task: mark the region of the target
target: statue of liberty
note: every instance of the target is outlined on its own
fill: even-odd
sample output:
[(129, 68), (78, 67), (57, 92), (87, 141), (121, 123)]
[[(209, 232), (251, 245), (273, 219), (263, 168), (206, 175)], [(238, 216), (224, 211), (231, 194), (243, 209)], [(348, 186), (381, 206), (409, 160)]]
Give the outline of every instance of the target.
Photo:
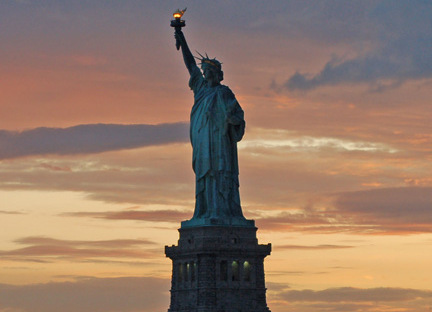
[(218, 60), (200, 55), (202, 73), (198, 66), (188, 46), (184, 35), (179, 26), (174, 33), (178, 44), (181, 48), (185, 65), (190, 75), (189, 85), (194, 95), (194, 104), (191, 111), (190, 120), (190, 137), (193, 150), (192, 166), (196, 177), (196, 198), (194, 214), (191, 220), (183, 222), (182, 226), (190, 226), (211, 224), (253, 226), (252, 220), (246, 220), (243, 216), (240, 203), (239, 188), (239, 173), (237, 153), (237, 143), (242, 139), (245, 129), (244, 113), (231, 90), (226, 86), (222, 85), (223, 75), (221, 64)]

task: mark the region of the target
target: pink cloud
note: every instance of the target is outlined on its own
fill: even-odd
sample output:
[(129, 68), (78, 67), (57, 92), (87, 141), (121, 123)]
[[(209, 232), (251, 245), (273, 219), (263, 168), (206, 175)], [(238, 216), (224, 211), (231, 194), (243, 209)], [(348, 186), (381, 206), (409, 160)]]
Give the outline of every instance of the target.
[(191, 216), (191, 212), (185, 212), (169, 210), (145, 211), (131, 210), (133, 211), (105, 212), (78, 212), (64, 213), (63, 215), (69, 216), (82, 217), (88, 217), (104, 219), (115, 220), (137, 220), (157, 222), (178, 222), (182, 220), (189, 219)]
[(271, 231), (283, 231), (287, 230), (298, 231), (304, 231), (314, 233), (333, 233), (344, 232), (362, 234), (405, 234), (432, 233), (432, 219), (431, 215), (432, 199), (432, 187), (405, 187), (403, 188), (387, 188), (341, 193), (333, 196), (333, 202), (324, 210), (306, 209), (299, 213), (285, 212), (280, 213), (276, 216), (257, 218), (257, 224), (261, 229)]
[(151, 246), (155, 243), (147, 240), (127, 239), (92, 241), (84, 241), (62, 240), (45, 237), (24, 237), (15, 241), (20, 244), (29, 246), (17, 249), (0, 251), (0, 255), (12, 259), (18, 256), (34, 259), (36, 257), (40, 257), (44, 259), (52, 257), (64, 257), (78, 259), (105, 258), (149, 258), (153, 256), (152, 252), (143, 248), (143, 246)]
[(117, 311), (128, 312), (134, 312), (138, 311), (149, 312), (167, 310), (169, 303), (169, 280), (147, 277), (96, 278), (80, 278), (73, 282), (63, 282), (14, 286), (10, 285), (0, 284), (0, 309), (6, 309), (6, 311), (13, 311), (17, 310), (23, 312), (56, 312), (60, 311), (65, 312), (113, 312)]

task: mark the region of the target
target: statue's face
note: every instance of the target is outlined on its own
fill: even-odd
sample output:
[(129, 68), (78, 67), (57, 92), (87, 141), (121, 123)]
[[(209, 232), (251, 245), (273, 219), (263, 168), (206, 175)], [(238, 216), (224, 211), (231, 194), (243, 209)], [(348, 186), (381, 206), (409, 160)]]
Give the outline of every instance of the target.
[(212, 84), (220, 82), (219, 75), (217, 71), (218, 70), (213, 69), (209, 66), (204, 66), (203, 69), (203, 73), (204, 77), (208, 83)]

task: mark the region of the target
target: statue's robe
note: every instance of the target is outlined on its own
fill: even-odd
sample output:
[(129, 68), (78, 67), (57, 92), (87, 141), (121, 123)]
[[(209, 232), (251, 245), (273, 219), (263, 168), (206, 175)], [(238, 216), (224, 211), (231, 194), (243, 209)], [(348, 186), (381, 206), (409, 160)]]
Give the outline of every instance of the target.
[[(238, 172), (237, 143), (242, 139), (245, 127), (244, 113), (231, 90), (227, 86), (219, 85), (213, 87), (209, 86), (197, 66), (192, 72), (189, 84), (194, 93), (194, 104), (192, 108), (190, 122), (190, 137), (193, 149), (193, 167), (196, 177), (196, 200), (194, 218), (212, 218), (243, 217), (240, 204)], [(227, 123), (228, 116), (232, 123)]]

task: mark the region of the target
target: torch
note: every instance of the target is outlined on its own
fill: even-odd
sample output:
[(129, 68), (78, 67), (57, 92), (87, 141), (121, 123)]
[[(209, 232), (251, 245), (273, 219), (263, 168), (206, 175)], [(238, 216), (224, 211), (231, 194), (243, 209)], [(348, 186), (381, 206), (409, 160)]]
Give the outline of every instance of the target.
[[(181, 18), (185, 12), (187, 8), (186, 8), (183, 10), (176, 9), (178, 10), (173, 13), (174, 20), (171, 20), (171, 27), (174, 27), (176, 32), (179, 32), (183, 26), (184, 28), (185, 26), (185, 20), (181, 20)], [(176, 42), (176, 47), (178, 51), (180, 47), (180, 43), (178, 39)]]

